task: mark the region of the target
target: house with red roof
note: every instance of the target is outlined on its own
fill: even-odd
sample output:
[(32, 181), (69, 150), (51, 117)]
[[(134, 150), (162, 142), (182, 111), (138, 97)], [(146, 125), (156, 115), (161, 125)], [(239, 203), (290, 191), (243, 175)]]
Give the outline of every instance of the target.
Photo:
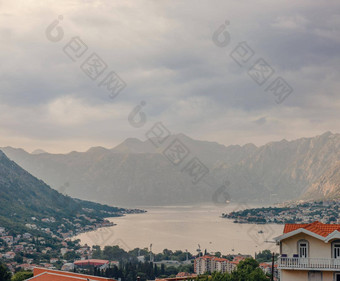
[(85, 260), (78, 260), (74, 262), (74, 266), (77, 267), (83, 268), (92, 267), (100, 267), (98, 268), (103, 269), (107, 268), (110, 263), (109, 260), (93, 259), (89, 259)]
[(30, 280), (31, 281), (80, 281), (82, 280), (87, 281), (117, 281), (114, 279), (106, 278), (102, 277), (94, 276), (63, 271), (46, 269), (44, 268), (39, 268), (37, 267), (33, 269), (33, 271), (34, 276), (31, 278), (26, 280), (26, 281)]
[(280, 256), (278, 260), (278, 268), (280, 272), (281, 281), (307, 281), (311, 280), (316, 281), (340, 281), (340, 224), (325, 224), (317, 221), (309, 224), (286, 224), (282, 234), (274, 239), (280, 247)]

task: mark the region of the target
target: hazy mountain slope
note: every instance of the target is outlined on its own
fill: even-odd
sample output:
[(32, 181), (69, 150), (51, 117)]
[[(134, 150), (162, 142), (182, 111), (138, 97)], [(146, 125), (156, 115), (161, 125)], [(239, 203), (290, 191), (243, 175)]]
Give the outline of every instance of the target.
[(340, 135), (334, 135), (330, 133), (326, 133), (322, 135), (312, 138), (305, 138), (289, 142), (285, 140), (278, 142), (273, 142), (258, 148), (256, 151), (241, 161), (234, 167), (219, 168), (221, 172), (227, 174), (232, 183), (238, 182), (240, 188), (237, 197), (245, 199), (252, 193), (257, 198), (256, 194), (261, 194), (266, 197), (269, 193), (273, 199), (278, 198), (279, 200), (297, 198), (322, 175), (340, 159)]
[(306, 198), (312, 198), (316, 199), (325, 198), (340, 198), (340, 162), (337, 162), (331, 167), (315, 182), (314, 182), (306, 192), (303, 197)]
[[(289, 141), (272, 142), (260, 147), (250, 144), (243, 146), (236, 145), (227, 147), (213, 142), (200, 141), (194, 140), (182, 134), (170, 137), (162, 150), (156, 149), (150, 141), (142, 141), (135, 139), (129, 139), (113, 149), (93, 148), (83, 153), (73, 152), (65, 155), (43, 154), (33, 155), (19, 149), (4, 148), (5, 153), (33, 174), (49, 183), (53, 187), (76, 197), (107, 203), (130, 205), (137, 204), (171, 204), (193, 202), (211, 201), (214, 193), (221, 185), (226, 178), (231, 182), (227, 189), (232, 199), (238, 201), (242, 200), (262, 202), (287, 200), (297, 198), (315, 183), (340, 160), (340, 135), (328, 133), (320, 136)], [(189, 176), (180, 171), (183, 166), (178, 167), (171, 164), (161, 152), (176, 138), (183, 142), (190, 149), (190, 158), (196, 156), (209, 167), (210, 172), (206, 179), (209, 185), (202, 181), (196, 185), (192, 184)]]
[(84, 153), (79, 153), (73, 152), (66, 155), (52, 155), (46, 154), (36, 155), (32, 155), (25, 153), (19, 156), (18, 152), (11, 154), (12, 149), (5, 149), (7, 154), (18, 161), (32, 173), (45, 180), (57, 189), (71, 196), (89, 200), (93, 200), (109, 204), (127, 205), (144, 204), (165, 204), (177, 202), (183, 203), (188, 202), (202, 201), (205, 194), (195, 192), (198, 187), (191, 185), (189, 177), (184, 177), (180, 170), (176, 169), (165, 157), (158, 153), (150, 154), (129, 154), (115, 153), (109, 150), (104, 151), (96, 149), (91, 149)]
[[(40, 219), (53, 216), (56, 220), (56, 226), (65, 223), (62, 218), (76, 218), (76, 214), (85, 214), (89, 217), (96, 219), (102, 218), (101, 211), (109, 211), (114, 215), (124, 210), (123, 209), (95, 204), (74, 199), (63, 195), (51, 188), (42, 181), (37, 179), (8, 158), (1, 150), (0, 153), (0, 225), (13, 230), (17, 230), (24, 227), (24, 223), (32, 223), (31, 216)], [(89, 204), (97, 211), (95, 215), (84, 210), (84, 206), (88, 208)]]

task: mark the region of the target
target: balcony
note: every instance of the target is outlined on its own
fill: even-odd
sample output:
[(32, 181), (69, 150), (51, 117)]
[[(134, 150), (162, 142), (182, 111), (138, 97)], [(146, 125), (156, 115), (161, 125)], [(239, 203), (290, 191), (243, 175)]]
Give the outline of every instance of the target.
[(310, 258), (288, 257), (279, 257), (278, 262), (278, 268), (280, 269), (303, 270), (318, 270), (329, 271), (340, 270), (340, 259), (326, 258)]

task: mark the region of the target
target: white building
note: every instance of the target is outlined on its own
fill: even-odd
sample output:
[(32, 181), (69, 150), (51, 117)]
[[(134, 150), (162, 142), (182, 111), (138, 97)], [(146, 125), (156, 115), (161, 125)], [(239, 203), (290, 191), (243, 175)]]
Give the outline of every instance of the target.
[(306, 224), (286, 224), (284, 228), (283, 234), (275, 238), (280, 247), (280, 256), (278, 260), (278, 268), (280, 271), (281, 281), (288, 281), (292, 280), (297, 281), (340, 281), (340, 224), (325, 224), (318, 222)]
[(215, 257), (214, 256), (204, 255), (206, 256), (199, 257), (195, 259), (194, 264), (195, 273), (199, 275), (208, 272), (223, 272), (221, 273), (229, 272), (229, 273), (233, 270), (234, 266), (233, 267), (234, 262), (229, 261), (228, 259)]

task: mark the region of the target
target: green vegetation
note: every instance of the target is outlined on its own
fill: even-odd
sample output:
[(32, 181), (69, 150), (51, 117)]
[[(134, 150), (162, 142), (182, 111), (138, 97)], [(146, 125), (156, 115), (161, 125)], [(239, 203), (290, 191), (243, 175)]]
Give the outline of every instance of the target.
[(194, 268), (192, 264), (176, 266), (167, 266), (163, 264), (158, 265), (152, 262), (138, 262), (134, 261), (125, 262), (121, 262), (118, 267), (115, 265), (105, 270), (100, 271), (94, 267), (90, 267), (86, 269), (79, 269), (75, 270), (76, 272), (99, 276), (115, 278), (120, 278), (125, 281), (135, 281), (138, 275), (140, 277), (141, 281), (152, 280), (156, 277), (161, 278), (174, 277), (180, 272), (184, 272), (193, 273)]
[[(122, 262), (127, 261), (137, 261), (138, 255), (145, 256), (148, 261), (151, 254), (147, 248), (142, 249), (136, 248), (128, 252), (118, 246), (105, 246), (103, 251), (100, 246), (96, 245), (92, 247), (93, 249), (92, 257), (98, 259), (114, 260)], [(166, 249), (164, 249), (162, 253), (154, 254), (153, 256), (155, 262), (166, 260), (181, 261), (186, 261), (186, 252), (179, 250), (174, 251)], [(188, 259), (191, 259), (193, 257), (191, 253), (188, 252)]]
[[(272, 260), (272, 252), (269, 250), (262, 250), (264, 251), (255, 254), (256, 258), (256, 260), (260, 263), (267, 262), (271, 262)], [(274, 261), (276, 261), (279, 255), (277, 252), (274, 256)]]
[(31, 271), (20, 271), (16, 273), (12, 276), (11, 281), (22, 281), (30, 278), (33, 277), (33, 272)]
[(231, 279), (229, 280), (236, 281), (241, 281), (245, 280), (252, 281), (259, 281), (268, 280), (268, 278), (264, 273), (259, 267), (259, 263), (255, 260), (251, 258), (248, 258), (243, 261), (241, 261), (237, 267), (237, 270), (233, 271), (231, 275)]
[(0, 280), (3, 281), (10, 281), (11, 279), (11, 272), (9, 270), (4, 264), (0, 263)]
[[(100, 246), (93, 246), (92, 258), (103, 259), (114, 261), (119, 261), (119, 266), (113, 266), (104, 271), (99, 271), (93, 267), (85, 270), (81, 270), (80, 272), (101, 276), (117, 278), (120, 278), (125, 281), (135, 281), (138, 275), (141, 279), (141, 281), (152, 280), (156, 277), (162, 278), (169, 277), (175, 277), (180, 272), (184, 272), (193, 273), (194, 271), (193, 263), (184, 264), (166, 265), (162, 263), (155, 264), (163, 260), (186, 261), (186, 253), (182, 251), (173, 251), (166, 249), (161, 253), (154, 255), (154, 262), (149, 262), (150, 253), (147, 248), (143, 249), (136, 248), (128, 252), (118, 246), (105, 246), (103, 251)], [(138, 256), (140, 255), (146, 257), (146, 261), (142, 262), (138, 261)], [(188, 253), (188, 257), (191, 258), (191, 254)]]
[(5, 264), (0, 263), (0, 281), (22, 281), (30, 278), (33, 277), (33, 272), (31, 271), (20, 271), (16, 272), (12, 277), (12, 274)]
[(142, 262), (135, 263), (131, 262), (126, 262), (128, 263), (124, 263), (118, 267), (114, 266), (102, 272), (94, 271), (94, 275), (101, 276), (116, 278), (120, 278), (125, 281), (135, 281), (138, 275), (142, 281), (149, 280), (153, 280), (157, 277), (162, 278), (171, 277), (175, 277), (178, 273), (183, 271), (188, 272), (193, 272), (193, 265), (181, 266), (177, 267), (173, 266), (158, 265), (151, 262), (146, 262), (142, 263)]

